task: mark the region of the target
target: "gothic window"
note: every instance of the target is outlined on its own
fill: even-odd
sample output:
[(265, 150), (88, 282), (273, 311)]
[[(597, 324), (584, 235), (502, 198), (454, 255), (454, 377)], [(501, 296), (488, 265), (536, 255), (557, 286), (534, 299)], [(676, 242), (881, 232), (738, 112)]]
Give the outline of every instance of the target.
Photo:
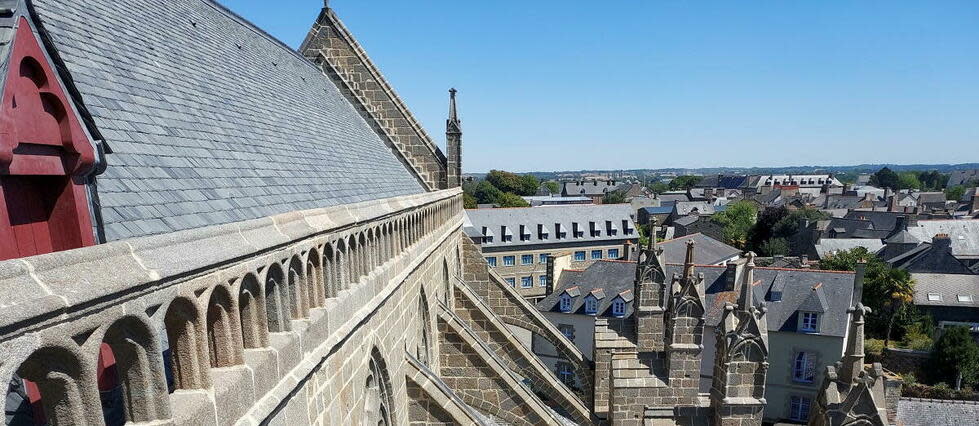
[(790, 419), (796, 421), (806, 421), (809, 419), (809, 415), (811, 403), (811, 399), (806, 397), (793, 395), (790, 399)]
[(626, 302), (622, 299), (617, 297), (612, 303), (612, 315), (616, 317), (624, 317), (626, 310)]
[(365, 383), (365, 390), (363, 411), (363, 426), (388, 426), (393, 424), (391, 413), (392, 404), (391, 397), (391, 388), (384, 363), (376, 349), (374, 349), (369, 363), (369, 371)]
[(424, 289), (422, 290), (420, 299), (418, 305), (418, 341), (416, 349), (416, 357), (423, 365), (429, 366), (429, 359), (430, 349), (429, 344), (430, 322)]
[(560, 308), (561, 312), (569, 313), (572, 309), (572, 300), (571, 296), (565, 293), (560, 296)]
[(795, 357), (793, 365), (793, 380), (797, 382), (806, 383), (811, 383), (814, 381), (815, 369), (815, 354), (808, 352), (798, 352)]

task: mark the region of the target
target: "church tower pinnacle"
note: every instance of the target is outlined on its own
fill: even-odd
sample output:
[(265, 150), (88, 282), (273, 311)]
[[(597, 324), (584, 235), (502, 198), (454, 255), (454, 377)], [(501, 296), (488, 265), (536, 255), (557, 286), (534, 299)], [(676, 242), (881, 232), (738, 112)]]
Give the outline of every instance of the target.
[(458, 117), (456, 99), (457, 90), (452, 87), (449, 91), (450, 98), (449, 101), (449, 114), (446, 124), (446, 140), (447, 174), (446, 172), (447, 187), (451, 188), (461, 186), (462, 182), (461, 162), (462, 140), (462, 136), (461, 121)]

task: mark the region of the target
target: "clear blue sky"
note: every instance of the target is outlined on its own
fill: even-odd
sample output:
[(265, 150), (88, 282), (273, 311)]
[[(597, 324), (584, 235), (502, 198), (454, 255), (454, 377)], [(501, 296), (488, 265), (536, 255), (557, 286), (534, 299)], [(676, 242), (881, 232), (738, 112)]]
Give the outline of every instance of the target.
[[(467, 173), (501, 168), (511, 171), (638, 168), (881, 163), (955, 163), (979, 161), (979, 1), (726, 1), (582, 1), (532, 0), (476, 1), (334, 0), (330, 3), (429, 132), (443, 145), (447, 88), (457, 86), (464, 131), (464, 167)], [(222, 0), (224, 4), (291, 46), (298, 47), (318, 13), (322, 0)]]

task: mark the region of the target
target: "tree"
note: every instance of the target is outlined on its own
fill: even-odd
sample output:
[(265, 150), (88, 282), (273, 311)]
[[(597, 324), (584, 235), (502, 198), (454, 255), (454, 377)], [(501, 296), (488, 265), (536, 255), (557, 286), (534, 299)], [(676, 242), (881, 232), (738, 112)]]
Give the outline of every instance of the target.
[(504, 193), (488, 181), (482, 181), (478, 183), (473, 191), (473, 195), (479, 204), (496, 204)]
[(888, 268), (884, 274), (872, 278), (876, 285), (881, 286), (888, 297), (882, 303), (883, 314), (887, 315), (888, 319), (884, 342), (884, 346), (888, 347), (893, 332), (893, 328), (898, 316), (902, 314), (907, 304), (913, 301), (915, 282), (911, 277), (908, 271), (900, 269), (894, 269)]
[(897, 190), (900, 189), (900, 178), (897, 174), (887, 167), (885, 167), (871, 175), (870, 182), (873, 185), (882, 188), (889, 188), (893, 190)]
[(558, 194), (562, 191), (561, 190), (559, 183), (554, 181), (546, 181), (545, 184), (549, 191), (553, 194)]
[(919, 180), (916, 173), (912, 172), (907, 172), (899, 174), (899, 189), (914, 189), (918, 190), (922, 189), (922, 184)]
[(765, 256), (789, 255), (790, 251), (790, 246), (788, 241), (783, 238), (772, 238), (765, 241), (760, 247), (760, 252)]
[(511, 193), (504, 193), (499, 198), (498, 203), (499, 207), (530, 207), (529, 203), (521, 197), (515, 194)]
[(472, 195), (468, 193), (464, 193), (464, 208), (467, 209), (474, 209), (478, 207), (478, 203), (476, 198)]
[(499, 170), (491, 170), (485, 180), (504, 193), (508, 192), (516, 194), (522, 193), (524, 184), (521, 176), (513, 173)]
[(784, 206), (770, 207), (761, 211), (755, 224), (749, 232), (748, 239), (748, 249), (763, 253), (765, 252), (760, 247), (773, 236), (773, 230), (776, 224), (789, 215), (788, 209)]
[(688, 175), (684, 176), (680, 176), (674, 179), (670, 182), (669, 187), (672, 190), (685, 190), (689, 189), (693, 187), (697, 184), (702, 181), (703, 177), (701, 176), (695, 176)]
[(755, 223), (757, 216), (757, 209), (750, 202), (739, 201), (727, 205), (725, 210), (714, 214), (711, 221), (723, 227), (723, 235), (726, 243), (739, 248), (745, 248), (747, 241), (749, 232)]
[(669, 190), (669, 185), (665, 183), (661, 182), (654, 182), (646, 186), (648, 189), (655, 194), (660, 194), (665, 192)]
[(516, 194), (527, 196), (531, 196), (536, 194), (540, 186), (540, 181), (535, 175), (526, 175), (520, 176), (520, 191)]
[(960, 185), (956, 185), (949, 188), (945, 190), (946, 199), (951, 200), (956, 200), (956, 201), (961, 199), (965, 193), (965, 187)]
[(610, 191), (605, 194), (603, 198), (603, 204), (620, 204), (627, 203), (626, 197), (626, 193), (623, 191)]
[(956, 389), (961, 389), (962, 382), (972, 382), (979, 378), (979, 347), (971, 337), (969, 328), (962, 326), (945, 328), (941, 336), (935, 344), (932, 350), (929, 362), (929, 370), (933, 376), (934, 381), (952, 382), (956, 383)]

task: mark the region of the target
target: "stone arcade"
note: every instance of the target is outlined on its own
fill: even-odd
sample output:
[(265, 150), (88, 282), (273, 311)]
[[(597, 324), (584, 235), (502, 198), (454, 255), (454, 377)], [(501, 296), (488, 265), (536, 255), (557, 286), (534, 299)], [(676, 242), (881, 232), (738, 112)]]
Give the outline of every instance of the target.
[[(92, 0), (0, 0), (0, 67), (3, 93), (0, 114), (0, 238), (0, 380), (10, 384), (5, 400), (7, 424), (99, 425), (124, 423), (197, 425), (502, 424), (759, 424), (767, 353), (764, 311), (744, 290), (738, 303), (726, 306), (714, 386), (710, 395), (697, 393), (703, 334), (703, 289), (689, 257), (685, 273), (667, 285), (655, 247), (646, 248), (638, 268), (636, 290), (642, 303), (636, 324), (603, 323), (594, 366), (548, 321), (487, 266), (478, 248), (462, 233), (461, 124), (452, 90), (444, 156), (331, 9), (324, 7), (298, 54), (211, 0)], [(513, 335), (511, 328), (526, 329), (553, 345), (579, 378), (579, 389), (569, 389)], [(845, 378), (827, 383), (826, 418), (835, 425), (842, 409), (876, 403)], [(859, 375), (860, 384), (877, 376)]]

